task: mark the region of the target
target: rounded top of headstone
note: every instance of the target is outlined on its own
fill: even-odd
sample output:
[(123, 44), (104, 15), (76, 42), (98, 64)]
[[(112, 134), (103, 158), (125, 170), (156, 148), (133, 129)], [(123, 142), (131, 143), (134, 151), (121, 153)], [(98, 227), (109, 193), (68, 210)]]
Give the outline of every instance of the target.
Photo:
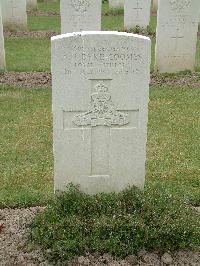
[(137, 38), (146, 40), (150, 41), (150, 38), (142, 35), (130, 33), (114, 31), (83, 31), (81, 32), (76, 32), (64, 34), (59, 35), (51, 37), (51, 39), (52, 41), (66, 38), (80, 36), (80, 37), (85, 36), (96, 35), (107, 36), (105, 35), (117, 36), (121, 36)]

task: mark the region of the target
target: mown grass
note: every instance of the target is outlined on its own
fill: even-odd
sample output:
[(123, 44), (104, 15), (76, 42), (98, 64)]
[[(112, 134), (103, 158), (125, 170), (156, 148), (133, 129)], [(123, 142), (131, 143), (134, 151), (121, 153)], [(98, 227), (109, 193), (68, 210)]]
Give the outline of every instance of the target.
[[(50, 71), (50, 40), (46, 39), (24, 38), (6, 38), (5, 46), (6, 50), (6, 54), (7, 66), (8, 71)], [(59, 35), (60, 31), (60, 17), (58, 16), (45, 17), (29, 16), (28, 19), (28, 26), (29, 30), (51, 30), (56, 31)], [(123, 14), (119, 11), (119, 16), (109, 11), (108, 4), (103, 4), (102, 30), (113, 30), (124, 31), (123, 20)], [(46, 11), (54, 11), (59, 12), (59, 3), (54, 3), (48, 4), (39, 2), (39, 10)], [(196, 66), (195, 70), (200, 72), (200, 40), (198, 37), (196, 60)], [(156, 26), (156, 16), (152, 15), (148, 31), (155, 34)], [(155, 54), (155, 40), (156, 39), (152, 38), (152, 54), (151, 71), (153, 72), (154, 68)]]
[(188, 202), (198, 205), (200, 205), (200, 150), (200, 109), (197, 107), (200, 106), (200, 89), (188, 87), (182, 88), (165, 86), (161, 88), (157, 87), (151, 88), (151, 96), (149, 106), (150, 113), (149, 118), (148, 135), (149, 133), (148, 144), (147, 177), (150, 182), (157, 183), (161, 183), (173, 194), (177, 194)]
[(52, 11), (59, 12), (60, 10), (60, 4), (58, 0), (56, 3), (46, 3), (40, 0), (38, 0), (38, 9), (42, 11), (49, 12), (47, 11)]
[(28, 19), (28, 26), (29, 30), (33, 31), (40, 30), (52, 30), (58, 33), (59, 35), (61, 26), (60, 21), (60, 16), (49, 16), (51, 17), (45, 16), (29, 16)]
[(0, 175), (1, 179), (0, 194), (0, 207), (13, 206), (31, 206), (46, 202), (53, 194), (52, 183), (52, 136), (51, 103), (50, 105), (51, 91), (48, 89), (28, 89), (0, 86), (0, 104), (1, 108), (0, 117), (0, 148), (1, 152), (0, 161)]
[[(50, 71), (50, 60), (51, 62), (50, 55), (50, 40), (42, 38), (6, 38), (5, 43), (6, 54), (7, 70), (10, 71)], [(197, 43), (196, 64), (196, 71), (200, 72), (200, 38)], [(155, 52), (155, 40), (156, 39), (152, 38), (152, 51), (151, 72), (155, 71), (154, 70)]]
[[(1, 150), (0, 165), (1, 176), (0, 199), (0, 206), (27, 206), (46, 203), (53, 195), (53, 190), (52, 167), (53, 163), (52, 154), (52, 146), (51, 93), (50, 89), (31, 89), (8, 87), (0, 86), (0, 103), (1, 107), (0, 120), (1, 125), (0, 134), (0, 146)], [(168, 192), (174, 195), (178, 195), (190, 204), (196, 205), (200, 205), (200, 193), (199, 189), (200, 181), (200, 112), (199, 108), (200, 104), (200, 92), (199, 88), (184, 87), (186, 88), (167, 86), (162, 88), (158, 87), (152, 87), (150, 91), (149, 117), (148, 134), (148, 146), (146, 174), (146, 187), (160, 186), (164, 186)]]
[[(150, 91), (146, 180), (144, 193), (137, 191), (126, 197), (124, 206), (119, 205), (123, 195), (103, 195), (97, 205), (96, 198), (86, 196), (78, 193), (66, 194), (52, 205), (45, 213), (36, 218), (33, 228), (32, 240), (51, 250), (49, 257), (56, 259), (64, 259), (74, 255), (81, 255), (88, 251), (109, 252), (115, 255), (122, 257), (135, 252), (142, 248), (151, 249), (157, 248), (166, 249), (192, 247), (198, 244), (199, 236), (197, 231), (199, 226), (199, 218), (188, 206), (200, 206), (200, 141), (200, 92), (199, 88), (167, 86), (159, 87), (153, 86)], [(1, 152), (0, 161), (0, 207), (24, 207), (38, 205), (45, 205), (54, 200), (53, 189), (52, 123), (51, 108), (51, 89), (31, 89), (0, 85), (0, 104), (1, 108), (0, 117), (0, 148)], [(50, 71), (50, 40), (46, 39), (24, 38), (6, 38), (5, 45), (8, 71)], [(30, 30), (49, 30), (60, 31), (60, 19), (58, 15), (53, 17), (28, 17), (28, 25)], [(123, 30), (123, 14), (117, 15), (108, 11), (108, 5), (103, 5), (103, 13), (102, 26), (104, 30)], [(59, 4), (49, 4), (39, 3), (39, 9), (45, 11), (59, 11)], [(197, 52), (197, 62), (196, 71), (200, 71), (200, 43), (198, 39)], [(150, 32), (155, 32), (156, 17), (151, 17)], [(152, 42), (152, 60), (151, 69), (153, 72), (155, 38)], [(123, 213), (119, 218), (119, 212)]]
[(50, 40), (46, 39), (36, 38), (6, 38), (5, 43), (6, 56), (7, 70), (10, 71), (17, 71), (21, 72), (22, 71), (50, 71)]

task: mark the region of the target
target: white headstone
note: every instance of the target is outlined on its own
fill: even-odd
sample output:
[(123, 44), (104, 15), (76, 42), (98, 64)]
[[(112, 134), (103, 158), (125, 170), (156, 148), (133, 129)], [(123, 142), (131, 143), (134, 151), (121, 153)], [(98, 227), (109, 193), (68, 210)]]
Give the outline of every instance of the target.
[(109, 0), (109, 8), (112, 9), (119, 9), (124, 8), (124, 4), (125, 0)]
[(160, 72), (174, 72), (188, 70), (193, 70), (195, 65), (195, 60), (197, 37), (199, 14), (200, 4), (200, 0), (159, 0), (158, 8), (158, 12), (157, 25), (156, 58), (155, 69)]
[(81, 0), (61, 0), (60, 2), (61, 24), (61, 33), (66, 33), (84, 31), (96, 31), (101, 30), (101, 14), (102, 0), (85, 0), (79, 1)]
[(0, 0), (0, 1), (2, 8), (2, 14), (4, 29), (9, 30), (26, 30), (27, 28), (27, 23), (26, 4), (26, 0)]
[(37, 10), (37, 0), (27, 0), (27, 10), (32, 11), (33, 10)]
[(134, 185), (143, 189), (145, 178), (145, 168), (148, 112), (151, 42), (149, 38), (132, 34), (113, 32), (83, 32), (52, 37), (52, 59), (54, 142), (54, 169), (55, 191), (64, 191), (69, 183), (78, 184), (84, 192), (92, 194), (102, 192), (121, 191), (129, 185)]
[(126, 29), (130, 29), (135, 27), (137, 26), (145, 28), (149, 25), (150, 20), (151, 4), (151, 0), (125, 0), (124, 15), (124, 25)]
[(6, 65), (5, 56), (4, 41), (3, 26), (2, 22), (2, 18), (1, 5), (0, 7), (0, 68), (1, 72), (3, 70), (5, 70)]

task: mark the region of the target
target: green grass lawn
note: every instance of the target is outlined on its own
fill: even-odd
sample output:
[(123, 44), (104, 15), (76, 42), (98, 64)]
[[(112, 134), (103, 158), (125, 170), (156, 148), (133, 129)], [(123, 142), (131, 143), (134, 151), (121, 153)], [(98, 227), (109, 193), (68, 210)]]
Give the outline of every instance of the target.
[(26, 89), (0, 86), (0, 104), (3, 111), (0, 114), (0, 121), (1, 125), (0, 134), (0, 148), (1, 152), (0, 161), (0, 174), (1, 178), (0, 195), (0, 206), (26, 205), (35, 205), (38, 203), (44, 202), (53, 194), (52, 187), (53, 183), (52, 176), (52, 136), (51, 105), (50, 103), (51, 93), (50, 89)]
[[(37, 38), (38, 39), (30, 38), (6, 38), (5, 42), (6, 54), (7, 70), (10, 71), (50, 71), (50, 40)], [(200, 71), (200, 38), (198, 41), (196, 59), (196, 71)], [(155, 54), (155, 39), (152, 39), (152, 52), (151, 71), (153, 72), (154, 68)]]
[(47, 3), (49, 4), (42, 2), (44, 1), (38, 0), (38, 8), (39, 10), (48, 12), (49, 11), (54, 11), (59, 12), (60, 10), (60, 4), (58, 0), (56, 3)]
[(44, 16), (29, 16), (28, 19), (28, 26), (29, 30), (33, 31), (40, 30), (52, 30), (58, 33), (60, 33), (60, 16), (50, 16), (52, 17)]
[[(52, 16), (48, 17), (40, 16), (41, 17), (33, 16), (28, 16), (28, 26), (29, 30), (53, 30), (59, 33), (60, 33), (60, 16)], [(113, 14), (113, 12), (109, 13), (109, 9), (107, 4), (104, 4), (102, 10), (102, 30), (114, 30), (123, 31), (124, 29), (124, 17), (122, 11), (121, 13), (120, 11), (118, 15)], [(43, 3), (39, 3), (39, 10), (44, 11), (59, 11), (59, 4), (57, 3), (53, 3), (49, 5)], [(150, 27), (151, 31), (155, 33), (156, 27), (156, 18), (155, 16), (151, 16)]]
[[(5, 45), (6, 50), (7, 70), (10, 71), (50, 71), (50, 40), (46, 39), (24, 38), (6, 38)], [(40, 16), (28, 16), (28, 27), (30, 31), (34, 30), (52, 30), (60, 34), (60, 16), (52, 16), (48, 17)], [(117, 16), (113, 12), (109, 13), (109, 9), (107, 4), (103, 4), (102, 17), (102, 30), (115, 30), (122, 31), (124, 30), (123, 21), (123, 12), (119, 12)], [(59, 3), (54, 3), (48, 4), (39, 2), (38, 6), (40, 11), (54, 11), (59, 12)], [(197, 44), (196, 67), (195, 71), (200, 71), (200, 37)], [(155, 32), (156, 28), (156, 15), (150, 17), (151, 19), (149, 29), (150, 32)], [(155, 39), (152, 39), (152, 55), (151, 72), (154, 68), (155, 54)]]
[[(53, 166), (52, 149), (52, 128), (51, 105), (51, 89), (31, 89), (7, 87), (0, 86), (0, 102), (3, 112), (0, 113), (0, 121), (1, 125), (0, 134), (0, 143), (1, 153), (0, 162), (1, 168), (0, 206), (24, 206), (42, 204), (46, 203), (53, 195), (53, 183), (52, 170)], [(161, 87), (152, 87), (150, 95), (148, 137), (148, 146), (146, 184), (146, 188), (154, 186), (162, 186), (172, 193), (185, 198), (189, 203), (200, 204), (200, 195), (199, 191), (200, 179), (200, 145), (199, 141), (200, 137), (200, 92), (199, 88)]]
[[(27, 206), (46, 203), (53, 195), (53, 183), (52, 170), (53, 166), (52, 147), (51, 89), (31, 89), (0, 86), (0, 103), (1, 107), (0, 118), (0, 147), (1, 151), (0, 162), (0, 174), (1, 178), (0, 195), (0, 206)], [(200, 204), (200, 195), (199, 191), (200, 179), (200, 142), (200, 113), (199, 109), (200, 103), (200, 88), (186, 88), (169, 87), (153, 87), (150, 94), (148, 140), (148, 154), (146, 182), (146, 188), (154, 186), (163, 186), (172, 193), (184, 197), (189, 203)], [(5, 43), (7, 67), (7, 71), (50, 71), (50, 40), (43, 38), (6, 38)], [(45, 17), (29, 16), (28, 21), (29, 30), (49, 30), (60, 31), (60, 16)], [(103, 5), (102, 29), (107, 30), (123, 30), (123, 14), (115, 15), (109, 14), (108, 5)], [(59, 3), (47, 4), (39, 2), (39, 9), (45, 11), (59, 11)], [(196, 65), (196, 71), (200, 71), (200, 39), (198, 39)], [(152, 62), (151, 69), (153, 72), (154, 59), (155, 39), (152, 39)], [(151, 31), (155, 32), (156, 17), (152, 16), (150, 25)]]
[(20, 71), (18, 72), (27, 71), (50, 71), (50, 40), (46, 39), (34, 38), (6, 38), (5, 43), (6, 56), (7, 70), (10, 71)]

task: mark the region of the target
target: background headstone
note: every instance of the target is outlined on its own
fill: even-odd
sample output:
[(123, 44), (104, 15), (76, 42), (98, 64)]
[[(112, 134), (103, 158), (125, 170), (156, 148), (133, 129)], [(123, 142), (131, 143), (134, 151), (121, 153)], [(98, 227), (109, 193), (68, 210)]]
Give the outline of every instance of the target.
[(109, 192), (122, 190), (129, 185), (134, 185), (140, 188), (144, 187), (146, 151), (147, 131), (150, 67), (151, 42), (149, 38), (132, 34), (113, 32), (83, 32), (56, 36), (52, 38), (52, 63), (54, 144), (54, 167), (55, 191), (64, 191), (69, 183), (79, 184), (81, 189), (87, 193)]
[(139, 26), (145, 28), (149, 25), (150, 21), (151, 5), (151, 0), (125, 0), (124, 15), (124, 25), (126, 29), (131, 29), (137, 26)]
[(174, 72), (186, 70), (193, 70), (195, 65), (195, 60), (197, 37), (200, 4), (200, 0), (181, 0), (177, 1), (173, 0), (159, 0), (158, 9), (157, 27), (156, 38), (156, 57), (155, 70), (162, 72)]
[(26, 0), (0, 0), (1, 5), (2, 9), (2, 13), (3, 25), (5, 30), (26, 30), (27, 28), (27, 23), (26, 4)]
[(0, 7), (0, 68), (1, 72), (3, 70), (5, 70), (6, 65), (5, 56), (4, 41), (3, 26), (2, 22), (2, 18), (1, 5)]
[(124, 4), (125, 0), (109, 0), (109, 8), (112, 9), (119, 9), (124, 8)]
[(27, 0), (27, 9), (28, 11), (37, 10), (37, 0)]
[(60, 2), (61, 24), (61, 33), (66, 33), (84, 31), (96, 31), (101, 30), (101, 14), (102, 0), (86, 0), (82, 1), (76, 0), (61, 0)]

